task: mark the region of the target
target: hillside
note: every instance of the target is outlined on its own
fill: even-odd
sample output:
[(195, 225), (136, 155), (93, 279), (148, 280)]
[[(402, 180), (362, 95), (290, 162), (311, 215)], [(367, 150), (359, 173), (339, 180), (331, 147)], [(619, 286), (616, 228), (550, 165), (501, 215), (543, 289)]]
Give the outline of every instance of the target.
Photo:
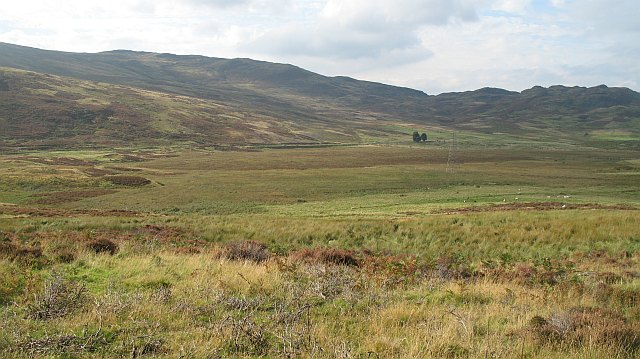
[[(333, 124), (316, 121), (311, 128), (303, 125), (303, 121), (285, 113), (277, 117), (258, 112), (255, 107), (249, 108), (217, 101), (151, 91), (124, 86), (93, 82), (0, 67), (0, 78), (4, 89), (0, 98), (0, 125), (3, 129), (1, 137), (5, 145), (35, 147), (73, 147), (83, 143), (94, 146), (151, 145), (167, 145), (179, 143), (191, 143), (207, 145), (229, 145), (275, 143), (315, 143), (323, 141), (357, 142), (357, 130), (362, 133), (382, 130), (381, 125), (374, 122), (367, 124), (346, 120), (340, 124), (335, 120)], [(333, 127), (340, 128), (345, 132), (338, 132)]]
[(118, 50), (93, 54), (50, 51), (0, 43), (0, 122), (2, 129), (0, 139), (6, 145), (26, 145), (69, 146), (82, 142), (96, 145), (193, 143), (210, 145), (337, 142), (342, 143), (359, 143), (403, 140), (415, 129), (434, 131), (457, 130), (483, 136), (499, 133), (531, 140), (580, 142), (599, 146), (608, 141), (623, 141), (627, 145), (636, 146), (640, 132), (640, 94), (629, 89), (600, 86), (590, 88), (555, 86), (544, 88), (538, 86), (520, 93), (491, 88), (430, 96), (420, 91), (341, 77), (327, 77), (290, 65), (243, 59), (225, 59)]

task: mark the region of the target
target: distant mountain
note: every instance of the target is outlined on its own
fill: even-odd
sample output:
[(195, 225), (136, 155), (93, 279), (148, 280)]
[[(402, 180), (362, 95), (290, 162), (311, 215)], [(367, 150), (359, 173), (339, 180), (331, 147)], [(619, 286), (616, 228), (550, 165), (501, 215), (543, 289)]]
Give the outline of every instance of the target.
[(227, 59), (117, 50), (93, 54), (51, 51), (0, 43), (0, 139), (6, 144), (69, 146), (79, 142), (106, 145), (134, 143), (156, 143), (194, 142), (204, 144), (349, 142), (362, 143), (378, 139), (403, 138), (415, 128), (457, 129), (482, 133), (505, 133), (534, 138), (538, 136), (571, 138), (582, 141), (591, 132), (605, 131), (622, 133), (632, 138), (640, 133), (640, 94), (629, 89), (600, 86), (590, 88), (553, 86), (549, 88), (536, 87), (519, 93), (492, 88), (430, 96), (420, 91), (342, 77), (327, 77), (290, 65), (243, 59)]

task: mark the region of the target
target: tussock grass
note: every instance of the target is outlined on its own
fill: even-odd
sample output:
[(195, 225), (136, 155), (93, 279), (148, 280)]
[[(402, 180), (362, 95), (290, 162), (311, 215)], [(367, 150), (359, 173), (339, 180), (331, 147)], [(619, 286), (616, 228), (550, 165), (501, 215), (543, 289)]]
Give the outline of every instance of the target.
[[(69, 353), (85, 356), (153, 355), (170, 357), (187, 353), (197, 357), (210, 355), (252, 357), (265, 355), (275, 357), (306, 357), (312, 354), (321, 357), (376, 355), (382, 357), (516, 357), (523, 354), (534, 359), (556, 356), (578, 358), (587, 354), (595, 358), (620, 357), (632, 358), (638, 350), (634, 337), (640, 330), (637, 326), (638, 303), (625, 300), (604, 301), (596, 289), (603, 284), (596, 273), (620, 272), (638, 265), (639, 256), (579, 256), (570, 263), (523, 263), (505, 261), (493, 263), (468, 263), (472, 277), (450, 277), (439, 274), (440, 267), (463, 265), (450, 259), (421, 264), (419, 270), (381, 271), (335, 264), (311, 263), (291, 257), (275, 258), (259, 263), (221, 259), (213, 251), (197, 254), (181, 254), (162, 248), (152, 255), (133, 253), (125, 246), (116, 256), (106, 256), (83, 250), (74, 262), (53, 264), (42, 273), (44, 289), (40, 297), (32, 298), (27, 291), (13, 296), (18, 302), (0, 307), (0, 313), (5, 320), (0, 327), (7, 344), (2, 351), (20, 356)], [(55, 287), (45, 273), (54, 270), (60, 274), (52, 280), (71, 287), (85, 284), (88, 291), (81, 302), (60, 300), (65, 314), (49, 320), (31, 319), (32, 308), (40, 307), (44, 298), (63, 298), (45, 294)], [(534, 277), (547, 278), (545, 270), (554, 272), (557, 278), (551, 282), (540, 279), (523, 281), (511, 273), (525, 265), (535, 268)], [(612, 287), (640, 293), (634, 278), (622, 276)], [(409, 264), (410, 258), (369, 256), (370, 260)], [(31, 334), (36, 327), (47, 331), (46, 335)], [(13, 267), (24, 273), (30, 270), (25, 267)], [(84, 347), (79, 344), (83, 339), (90, 343)], [(571, 322), (564, 327), (563, 317)]]

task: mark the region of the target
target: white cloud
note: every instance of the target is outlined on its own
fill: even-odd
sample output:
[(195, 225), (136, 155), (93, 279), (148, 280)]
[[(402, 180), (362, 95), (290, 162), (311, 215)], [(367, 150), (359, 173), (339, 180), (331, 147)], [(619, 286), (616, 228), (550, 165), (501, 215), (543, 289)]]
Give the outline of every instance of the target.
[(530, 9), (533, 0), (499, 0), (495, 1), (492, 7), (493, 9), (510, 13), (521, 14), (525, 12)]
[(0, 41), (57, 50), (95, 52), (118, 48), (222, 57), (251, 57), (265, 60), (292, 63), (327, 75), (343, 75), (419, 88), (430, 93), (493, 86), (519, 90), (538, 84), (589, 85), (603, 83), (613, 85), (624, 84), (637, 90), (640, 82), (640, 23), (636, 18), (640, 5), (637, 0), (428, 0), (189, 0), (179, 2), (167, 0), (112, 0), (108, 2), (79, 0), (22, 0), (18, 2), (6, 1), (0, 14)]
[[(344, 60), (354, 60), (368, 62), (373, 59), (379, 60), (381, 64), (401, 64), (431, 57), (431, 50), (423, 47), (417, 35), (420, 28), (427, 25), (443, 25), (454, 21), (461, 22), (477, 20), (477, 1), (411, 0), (328, 0), (319, 15), (311, 22), (293, 23), (267, 30), (249, 43), (243, 49), (272, 55), (281, 55), (315, 57)], [(390, 61), (393, 56), (396, 60)]]
[(479, 1), (467, 0), (397, 0), (393, 1), (387, 0), (329, 0), (322, 12), (323, 17), (335, 21), (342, 26), (368, 29), (386, 25), (413, 27), (420, 25), (433, 24), (441, 25), (456, 19), (467, 21), (476, 20)]

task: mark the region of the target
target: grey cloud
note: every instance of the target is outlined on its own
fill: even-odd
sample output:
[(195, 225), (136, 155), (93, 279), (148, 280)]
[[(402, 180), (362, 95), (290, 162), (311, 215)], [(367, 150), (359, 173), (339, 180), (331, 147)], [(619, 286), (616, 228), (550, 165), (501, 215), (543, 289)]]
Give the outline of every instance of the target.
[(570, 3), (572, 4), (567, 8), (580, 20), (587, 26), (591, 26), (595, 30), (603, 33), (620, 32), (640, 32), (640, 23), (638, 20), (638, 14), (640, 11), (640, 5), (637, 0), (619, 0), (615, 1), (601, 0), (581, 0)]
[(640, 23), (637, 18), (640, 5), (637, 0), (620, 0), (616, 1), (596, 0), (582, 0), (572, 2), (567, 9), (572, 17), (576, 18), (577, 26), (584, 28), (582, 42), (589, 45), (605, 56), (606, 64), (600, 64), (590, 70), (602, 78), (607, 78), (607, 74), (611, 74), (612, 80), (621, 83), (627, 83), (631, 86), (638, 86), (640, 69), (637, 60), (640, 56)]
[(375, 32), (349, 31), (343, 29), (326, 26), (321, 26), (309, 28), (293, 26), (267, 33), (252, 44), (248, 45), (244, 50), (250, 50), (276, 54), (300, 56), (320, 56), (334, 58), (352, 59), (365, 58), (376, 58), (389, 51), (396, 49), (404, 49), (419, 46), (417, 36), (408, 36), (400, 31)]
[(273, 55), (287, 55), (317, 57), (325, 57), (337, 59), (379, 59), (388, 62), (391, 56), (400, 56), (396, 63), (406, 63), (425, 59), (433, 54), (423, 47), (417, 33), (419, 29), (426, 25), (442, 25), (455, 21), (477, 21), (477, 1), (463, 0), (349, 0), (329, 0), (322, 15), (313, 24), (298, 24), (271, 30), (248, 44), (243, 46), (242, 50)]

